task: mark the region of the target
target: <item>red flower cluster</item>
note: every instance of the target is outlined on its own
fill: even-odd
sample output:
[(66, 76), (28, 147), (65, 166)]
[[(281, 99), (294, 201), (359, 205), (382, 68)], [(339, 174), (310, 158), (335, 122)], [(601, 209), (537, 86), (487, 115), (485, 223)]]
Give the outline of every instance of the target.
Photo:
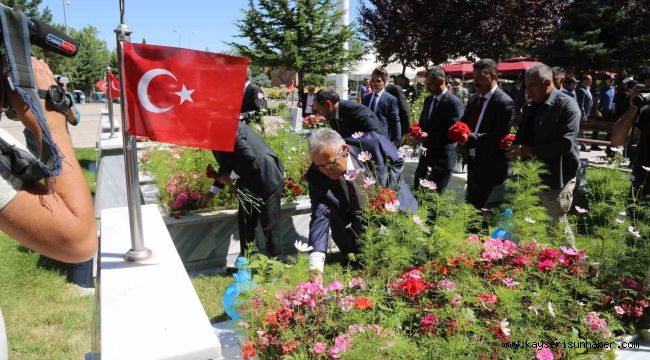
[(423, 135), (422, 134), (423, 132), (419, 125), (419, 123), (420, 122), (416, 121), (409, 127), (409, 134), (417, 138), (418, 138)]
[(407, 295), (411, 297), (416, 297), (426, 290), (426, 285), (419, 269), (414, 269), (404, 273), (399, 281), (396, 282), (393, 287), (394, 289)]
[(369, 209), (378, 214), (382, 214), (387, 212), (386, 204), (393, 203), (397, 200), (397, 196), (395, 192), (389, 189), (384, 187), (378, 192), (376, 197), (368, 206)]
[(303, 127), (306, 128), (310, 129), (314, 129), (326, 126), (327, 124), (324, 117), (315, 115), (309, 115), (311, 116), (304, 117), (303, 120)]
[(511, 147), (515, 140), (516, 139), (515, 134), (508, 134), (500, 140), (499, 144), (499, 148), (502, 150), (507, 151)]
[(448, 138), (453, 141), (461, 144), (466, 143), (471, 133), (471, 131), (465, 123), (461, 121), (457, 121), (453, 126), (449, 128), (448, 133)]
[(218, 176), (218, 174), (212, 166), (211, 164), (208, 164), (206, 168), (206, 177), (210, 178), (211, 179), (216, 180)]
[(302, 190), (300, 186), (291, 178), (289, 178), (285, 180), (284, 184), (284, 188), (290, 192), (294, 197), (300, 196), (302, 194)]

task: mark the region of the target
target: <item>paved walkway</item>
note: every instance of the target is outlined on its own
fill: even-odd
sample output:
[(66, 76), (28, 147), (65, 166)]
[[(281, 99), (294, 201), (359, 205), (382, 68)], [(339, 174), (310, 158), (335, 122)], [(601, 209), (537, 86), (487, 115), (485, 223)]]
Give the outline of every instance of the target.
[[(84, 104), (76, 105), (81, 115), (81, 122), (76, 126), (69, 126), (70, 134), (75, 148), (95, 148), (97, 139), (99, 123), (102, 109), (106, 109), (106, 104), (98, 103)], [(22, 132), (24, 128), (23, 124), (19, 121), (9, 120), (3, 113), (0, 122), (0, 127), (8, 132), (22, 143), (24, 144), (24, 136)], [(120, 118), (120, 104), (113, 104), (116, 119)]]

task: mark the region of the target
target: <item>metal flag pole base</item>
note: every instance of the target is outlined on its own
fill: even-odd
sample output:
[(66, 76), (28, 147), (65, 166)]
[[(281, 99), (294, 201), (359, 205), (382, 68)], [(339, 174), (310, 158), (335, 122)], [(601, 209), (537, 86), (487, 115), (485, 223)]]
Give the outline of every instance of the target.
[(148, 248), (144, 248), (140, 250), (135, 250), (131, 249), (126, 253), (123, 256), (126, 261), (133, 262), (137, 262), (142, 261), (147, 259), (152, 255), (152, 251)]

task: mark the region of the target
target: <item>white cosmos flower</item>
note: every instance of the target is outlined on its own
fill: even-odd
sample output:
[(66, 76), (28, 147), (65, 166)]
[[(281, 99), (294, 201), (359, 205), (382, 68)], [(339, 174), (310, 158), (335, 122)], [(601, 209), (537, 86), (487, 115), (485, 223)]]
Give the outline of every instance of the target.
[(349, 170), (344, 173), (344, 179), (347, 181), (354, 181), (356, 178), (361, 172), (360, 170), (356, 169), (354, 170)]
[(373, 178), (369, 177), (364, 177), (364, 182), (363, 186), (366, 190), (367, 189), (374, 185), (376, 182)]
[(388, 228), (387, 228), (383, 225), (380, 226), (379, 234), (383, 236), (387, 236), (389, 232)]
[(294, 246), (298, 251), (303, 252), (307, 252), (313, 250), (313, 247), (308, 245), (308, 244), (298, 240), (294, 242)]
[(510, 336), (511, 330), (508, 328), (509, 324), (507, 318), (504, 318), (500, 323), (500, 328), (504, 335), (509, 336)]
[(643, 170), (647, 171), (645, 172), (650, 172), (650, 167), (646, 166), (642, 166)]
[(557, 316), (556, 315), (553, 307), (551, 302), (549, 301), (547, 304), (547, 308), (549, 312), (549, 314), (553, 317)]
[(641, 237), (641, 236), (638, 230), (636, 230), (633, 226), (629, 226), (628, 229), (629, 232), (633, 235), (638, 238)]
[(419, 184), (420, 182), (420, 186), (427, 188), (431, 190), (435, 190), (437, 189), (437, 185), (432, 181), (424, 179), (420, 179)]
[(369, 161), (372, 157), (372, 155), (367, 151), (361, 151), (357, 157), (359, 161), (364, 162)]
[(357, 139), (363, 136), (364, 134), (364, 132), (358, 131), (360, 132), (356, 132), (351, 135), (354, 139)]
[(389, 202), (385, 204), (385, 208), (390, 212), (397, 212), (399, 209), (399, 204), (400, 206), (399, 200), (394, 200), (396, 201)]
[(413, 215), (413, 217), (412, 218), (414, 223), (418, 225), (423, 225), (423, 221), (422, 220), (418, 215)]
[(575, 209), (579, 214), (583, 214), (588, 212), (588, 210), (580, 207), (578, 206), (573, 207), (575, 208)]

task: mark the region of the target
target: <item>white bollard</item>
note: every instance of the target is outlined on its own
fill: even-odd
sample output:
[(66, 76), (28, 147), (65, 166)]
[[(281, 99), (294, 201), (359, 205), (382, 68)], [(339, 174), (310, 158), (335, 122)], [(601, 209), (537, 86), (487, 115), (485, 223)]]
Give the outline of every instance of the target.
[(297, 132), (303, 131), (302, 130), (302, 108), (298, 107), (294, 108), (292, 108), (290, 112), (290, 124), (292, 131)]

